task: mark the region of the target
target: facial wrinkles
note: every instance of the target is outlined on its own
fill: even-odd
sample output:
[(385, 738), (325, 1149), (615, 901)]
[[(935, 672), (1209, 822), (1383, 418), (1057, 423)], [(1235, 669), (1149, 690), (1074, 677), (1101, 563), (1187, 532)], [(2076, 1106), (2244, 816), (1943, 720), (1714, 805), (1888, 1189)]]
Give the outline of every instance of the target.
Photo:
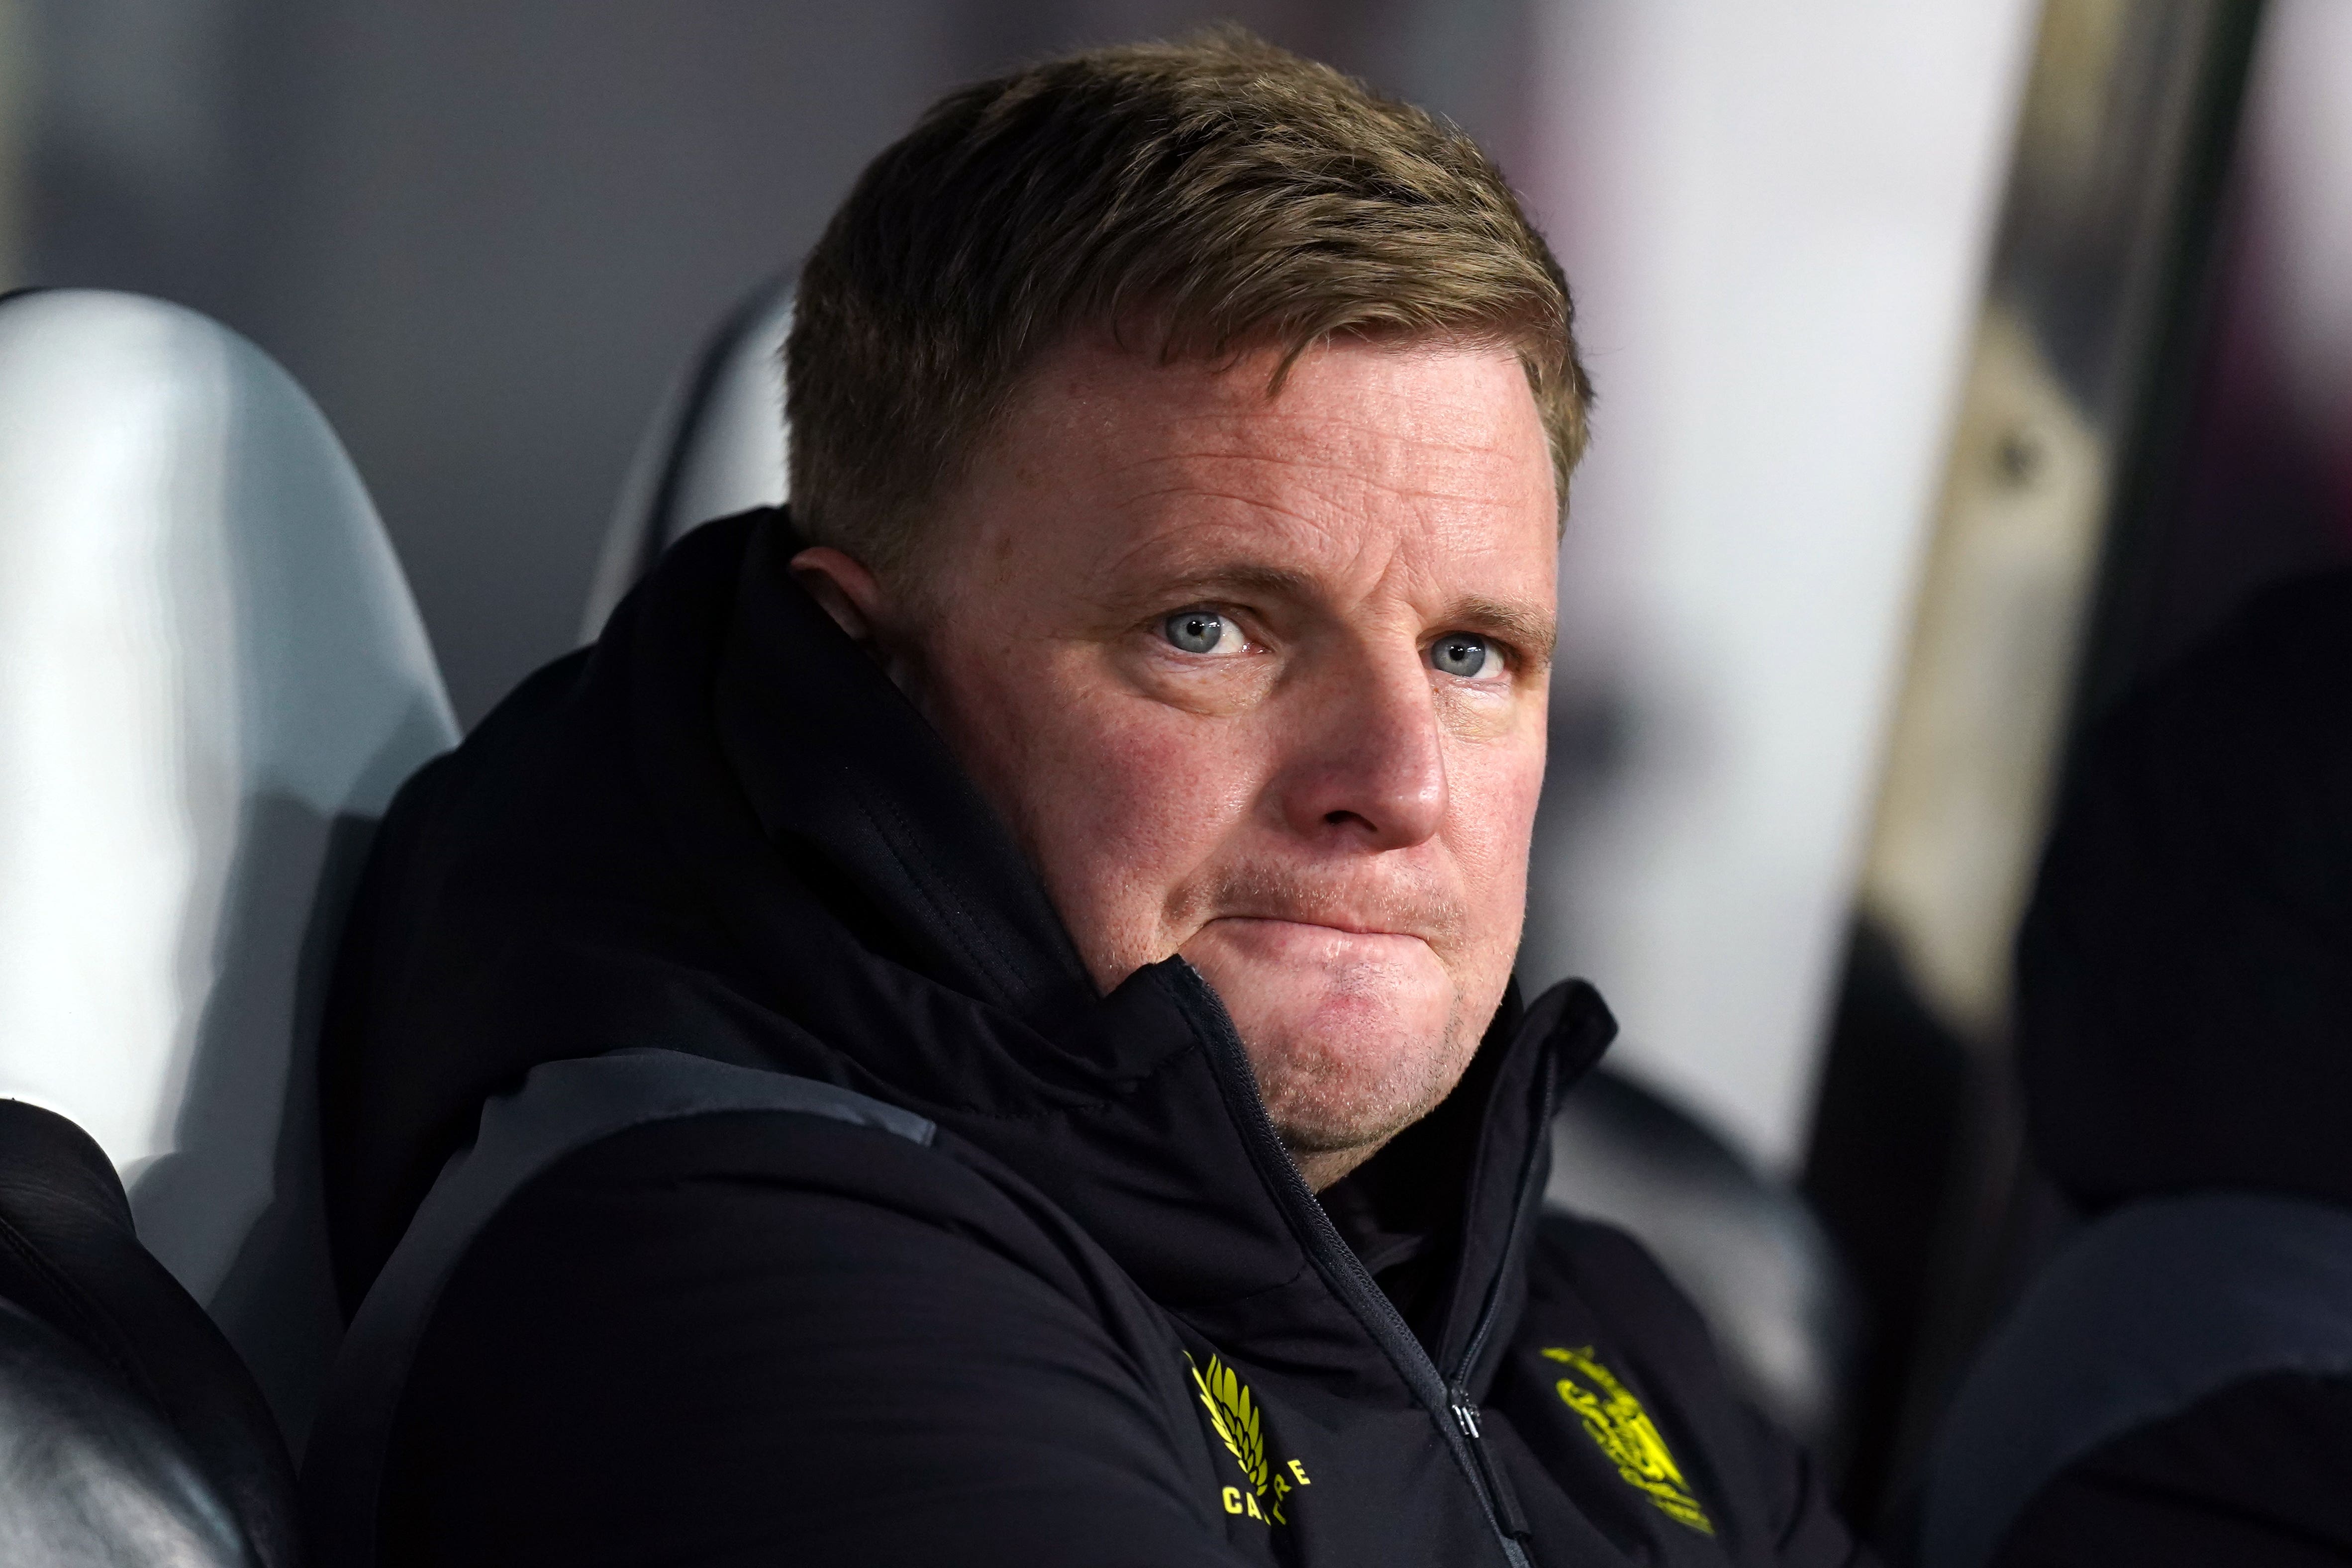
[[(1386, 473), (1365, 470), (1401, 468), (1398, 453), (1384, 453), (1381, 461), (1355, 466), (1315, 459), (1300, 453), (1257, 449), (1253, 447), (1160, 454), (1136, 460), (1118, 478), (1152, 474), (1152, 482), (1129, 485), (1119, 510), (1144, 510), (1171, 500), (1187, 505), (1204, 501), (1230, 502), (1260, 513), (1273, 513), (1317, 529), (1345, 525), (1371, 508), (1402, 506), (1444, 512), (1490, 508), (1494, 500), (1473, 489), (1460, 489), (1427, 484), (1407, 486)], [(1275, 469), (1276, 484), (1253, 483), (1252, 469)], [(1296, 507), (1269, 503), (1268, 493), (1279, 487)], [(1154, 470), (1173, 469), (1171, 476), (1160, 479)]]
[[(1337, 414), (1314, 416), (1284, 409), (1246, 374), (1218, 381), (1221, 405), (1202, 413), (1172, 412), (1161, 421), (1168, 444), (1156, 451), (1120, 456), (1104, 470), (1107, 481), (1128, 493), (1124, 506), (1147, 506), (1159, 499), (1223, 500), (1263, 510), (1269, 487), (1250, 480), (1269, 478), (1300, 507), (1288, 514), (1315, 528), (1359, 519), (1392, 506), (1492, 512), (1500, 509), (1490, 479), (1502, 447), (1446, 403), (1428, 397), (1374, 397)], [(1206, 480), (1214, 473), (1233, 482), (1230, 489)], [(1257, 468), (1273, 468), (1276, 475), (1251, 474)], [(1153, 475), (1166, 468), (1175, 471), (1165, 480)]]

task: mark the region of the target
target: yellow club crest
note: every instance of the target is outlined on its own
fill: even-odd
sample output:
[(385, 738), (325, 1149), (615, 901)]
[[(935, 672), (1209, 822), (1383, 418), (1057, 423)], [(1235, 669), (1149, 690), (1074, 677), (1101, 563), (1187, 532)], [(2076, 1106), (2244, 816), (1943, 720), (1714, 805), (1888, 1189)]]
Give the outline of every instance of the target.
[(1642, 1490), (1659, 1510), (1685, 1526), (1711, 1536), (1716, 1530), (1691, 1491), (1664, 1440), (1638, 1399), (1593, 1357), (1591, 1346), (1574, 1349), (1545, 1348), (1540, 1354), (1564, 1366), (1570, 1374), (1557, 1381), (1558, 1395), (1580, 1415), (1584, 1428), (1628, 1483)]
[(1213, 1353), (1205, 1371), (1186, 1355), (1202, 1405), (1208, 1415), (1212, 1426), (1243, 1472), (1248, 1486), (1222, 1488), (1223, 1505), (1229, 1513), (1278, 1525), (1288, 1523), (1282, 1504), (1296, 1490), (1312, 1484), (1303, 1464), (1295, 1458), (1277, 1466), (1270, 1465), (1260, 1407), (1234, 1369)]
[(1255, 1493), (1262, 1496), (1267, 1485), (1267, 1466), (1260, 1414), (1248, 1389), (1231, 1367), (1213, 1354), (1205, 1373), (1195, 1364), (1192, 1373), (1202, 1405), (1209, 1413), (1213, 1426), (1250, 1480)]

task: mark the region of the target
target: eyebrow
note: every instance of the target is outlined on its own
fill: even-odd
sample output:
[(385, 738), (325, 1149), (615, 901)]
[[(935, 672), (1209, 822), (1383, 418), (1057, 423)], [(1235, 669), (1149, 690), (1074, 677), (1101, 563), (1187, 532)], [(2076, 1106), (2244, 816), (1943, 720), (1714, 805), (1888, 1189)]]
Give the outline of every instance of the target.
[[(1496, 636), (1538, 663), (1548, 663), (1555, 653), (1558, 637), (1556, 618), (1524, 604), (1474, 595), (1458, 599), (1440, 620), (1442, 627)], [(1258, 563), (1238, 563), (1188, 573), (1158, 585), (1159, 591), (1183, 594), (1244, 593), (1298, 599), (1314, 597), (1314, 582), (1302, 573)]]
[(1156, 592), (1200, 593), (1242, 591), (1275, 597), (1303, 599), (1314, 597), (1314, 584), (1306, 574), (1279, 567), (1244, 563), (1225, 564), (1181, 574), (1171, 580), (1153, 585)]
[(1448, 619), (1449, 624), (1475, 632), (1496, 634), (1536, 662), (1549, 663), (1557, 644), (1557, 619), (1524, 605), (1474, 595), (1457, 601)]

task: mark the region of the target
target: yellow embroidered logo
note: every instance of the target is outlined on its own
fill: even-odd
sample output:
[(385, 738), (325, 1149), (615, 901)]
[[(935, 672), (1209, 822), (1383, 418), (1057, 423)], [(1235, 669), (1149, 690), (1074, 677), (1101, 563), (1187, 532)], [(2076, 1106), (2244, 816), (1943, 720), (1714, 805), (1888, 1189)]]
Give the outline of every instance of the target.
[(1244, 1472), (1248, 1488), (1224, 1487), (1221, 1493), (1225, 1511), (1276, 1524), (1287, 1524), (1281, 1503), (1294, 1489), (1312, 1484), (1300, 1462), (1295, 1458), (1270, 1468), (1259, 1409), (1250, 1392), (1233, 1369), (1213, 1354), (1205, 1373), (1186, 1355), (1201, 1401), (1218, 1436)]
[(1638, 1399), (1593, 1357), (1591, 1346), (1576, 1349), (1545, 1348), (1540, 1354), (1566, 1367), (1571, 1374), (1555, 1384), (1559, 1397), (1579, 1415), (1588, 1434), (1614, 1465), (1624, 1480), (1642, 1490), (1659, 1510), (1684, 1525), (1711, 1536), (1716, 1530), (1691, 1491), (1658, 1431)]

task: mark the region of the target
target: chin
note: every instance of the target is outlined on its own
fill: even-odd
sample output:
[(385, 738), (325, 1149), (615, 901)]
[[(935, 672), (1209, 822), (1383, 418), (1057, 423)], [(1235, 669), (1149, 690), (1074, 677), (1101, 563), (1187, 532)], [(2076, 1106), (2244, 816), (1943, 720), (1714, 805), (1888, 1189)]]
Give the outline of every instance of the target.
[(1208, 977), (1225, 995), (1273, 1122), (1295, 1152), (1336, 1152), (1379, 1144), (1421, 1117), (1445, 1097), (1465, 1069), (1475, 1040), (1458, 1042), (1452, 987), (1315, 986), (1309, 991), (1264, 984), (1226, 986), (1213, 973)]
[(1470, 1056), (1445, 1033), (1407, 1035), (1392, 1031), (1292, 1032), (1277, 1026), (1256, 1030), (1243, 1023), (1241, 1027), (1270, 1117), (1286, 1143), (1297, 1152), (1337, 1152), (1370, 1148), (1387, 1141), (1434, 1108), (1459, 1080)]
[(1270, 1118), (1295, 1155), (1370, 1150), (1417, 1120), (1446, 1097), (1466, 1067), (1483, 1027), (1467, 1027), (1457, 979), (1429, 944), (1415, 936), (1348, 931), (1282, 920), (1223, 919), (1206, 924), (1181, 949), (1223, 999), (1251, 1060)]

